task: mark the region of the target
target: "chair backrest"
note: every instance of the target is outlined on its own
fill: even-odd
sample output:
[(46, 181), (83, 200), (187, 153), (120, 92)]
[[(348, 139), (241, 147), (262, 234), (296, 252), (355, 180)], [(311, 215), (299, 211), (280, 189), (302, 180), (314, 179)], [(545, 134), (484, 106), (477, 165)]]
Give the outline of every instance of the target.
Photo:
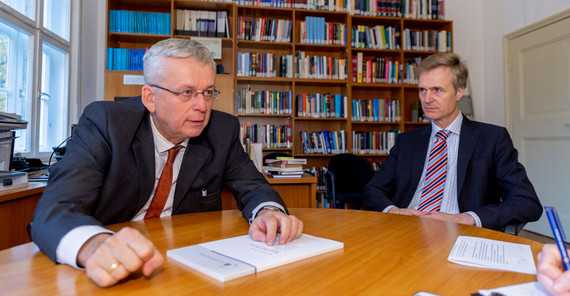
[(335, 178), (335, 191), (342, 193), (360, 193), (372, 177), (373, 172), (367, 161), (353, 154), (339, 154), (332, 157), (329, 161), (327, 169), (333, 173)]

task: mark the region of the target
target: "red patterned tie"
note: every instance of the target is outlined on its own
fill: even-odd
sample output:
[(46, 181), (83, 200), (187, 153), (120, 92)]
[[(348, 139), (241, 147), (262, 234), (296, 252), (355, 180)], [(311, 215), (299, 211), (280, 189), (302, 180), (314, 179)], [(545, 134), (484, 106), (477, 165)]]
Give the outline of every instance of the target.
[(175, 147), (168, 150), (168, 158), (165, 164), (163, 169), (153, 198), (144, 218), (145, 219), (160, 217), (160, 215), (164, 207), (170, 191), (172, 183), (173, 173), (173, 163), (176, 156), (182, 147), (183, 146), (179, 145)]
[(424, 185), (421, 196), (420, 202), (418, 206), (418, 210), (426, 212), (432, 212), (440, 210), (446, 180), (447, 166), (447, 145), (446, 140), (450, 133), (449, 131), (441, 130), (436, 135), (436, 140), (430, 152)]

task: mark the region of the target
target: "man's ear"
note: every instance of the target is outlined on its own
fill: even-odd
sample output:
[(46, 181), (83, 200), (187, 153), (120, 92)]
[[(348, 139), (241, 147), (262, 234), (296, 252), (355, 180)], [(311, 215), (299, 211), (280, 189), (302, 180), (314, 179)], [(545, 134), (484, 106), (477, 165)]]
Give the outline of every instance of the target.
[(155, 111), (155, 101), (154, 103), (155, 95), (154, 88), (148, 85), (144, 85), (142, 88), (142, 94), (141, 96), (143, 105), (146, 107), (149, 112), (154, 113)]
[(456, 101), (458, 101), (463, 97), (464, 91), (466, 89), (462, 88), (458, 88), (457, 92), (456, 93)]

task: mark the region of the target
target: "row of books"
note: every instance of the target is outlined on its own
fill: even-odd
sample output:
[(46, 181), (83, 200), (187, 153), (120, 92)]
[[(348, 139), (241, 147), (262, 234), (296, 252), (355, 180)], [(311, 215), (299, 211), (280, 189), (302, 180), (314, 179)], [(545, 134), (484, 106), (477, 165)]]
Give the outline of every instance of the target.
[(314, 118), (346, 118), (347, 114), (347, 95), (325, 93), (325, 94), (314, 93), (316, 94), (301, 94), (297, 95), (297, 117)]
[(176, 23), (175, 34), (180, 35), (197, 36), (216, 37), (221, 38), (226, 37), (230, 37), (227, 14), (227, 11), (222, 10), (218, 11), (192, 10), (184, 9), (176, 9)]
[(406, 84), (417, 84), (418, 80), (416, 76), (416, 70), (419, 65), (421, 62), (422, 58), (420, 57), (416, 57), (411, 59), (410, 59), (405, 62), (404, 76), (404, 80), (403, 83)]
[(275, 178), (301, 178), (304, 172), (303, 165), (307, 164), (307, 159), (288, 157), (279, 157), (276, 159), (266, 159), (263, 167), (263, 171), (269, 176)]
[(236, 91), (236, 110), (237, 114), (293, 114), (293, 98), (292, 91), (252, 91), (251, 88), (242, 88), (241, 91)]
[(451, 32), (443, 30), (439, 31), (433, 30), (417, 30), (405, 29), (403, 35), (404, 33), (403, 44), (404, 50), (428, 51), (451, 52)]
[(107, 48), (106, 70), (127, 71), (143, 71), (143, 57), (146, 51), (145, 49), (137, 49), (115, 48)]
[(274, 53), (245, 52), (237, 51), (237, 76), (246, 77), (281, 77), (292, 78), (293, 74), (293, 55), (283, 55), (279, 56)]
[(244, 5), (262, 7), (287, 8), (307, 9), (314, 10), (339, 11), (348, 11), (346, 7), (349, 7), (347, 0), (220, 0), (226, 2), (233, 2), (239, 5)]
[(309, 56), (303, 51), (297, 51), (296, 60), (295, 78), (322, 79), (331, 79), (342, 80), (347, 78), (347, 71), (346, 58), (337, 58), (330, 56)]
[(109, 10), (109, 32), (131, 33), (152, 34), (171, 35), (171, 15), (168, 13), (153, 13), (117, 10)]
[(347, 147), (346, 130), (332, 131), (322, 130), (324, 131), (315, 131), (311, 132), (303, 131), (301, 133), (301, 138), (302, 150), (304, 154), (334, 154), (345, 153), (348, 151)]
[(402, 14), (404, 18), (429, 19), (444, 19), (445, 17), (444, 0), (401, 0), (401, 6)]
[(430, 118), (429, 120), (425, 115), (421, 106), (421, 105), (420, 101), (415, 101), (410, 104), (411, 113), (410, 111), (411, 117), (411, 121), (416, 122), (430, 122)]
[(290, 124), (286, 125), (254, 124), (248, 122), (241, 125), (240, 130), (240, 141), (243, 145), (248, 142), (253, 143), (261, 143), (263, 148), (292, 148), (292, 128)]
[(393, 26), (385, 27), (382, 25), (370, 26), (359, 25), (352, 28), (352, 42), (351, 44), (353, 48), (387, 49), (400, 49), (400, 24), (396, 24)]
[(309, 174), (317, 179), (316, 190), (319, 191), (323, 191), (326, 189), (325, 186), (324, 176), (327, 169), (327, 167), (313, 167), (309, 168), (306, 168), (305, 171), (308, 175)]
[(245, 5), (263, 7), (290, 8), (317, 10), (350, 12), (350, 14), (372, 16), (401, 17), (423, 19), (445, 19), (444, 0), (346, 0), (217, 0), (224, 2), (232, 2), (241, 5)]
[(324, 17), (307, 16), (300, 24), (300, 37), (301, 43), (310, 44), (342, 45), (346, 45), (347, 33), (346, 25), (343, 23), (326, 22)]
[(352, 99), (352, 122), (399, 122), (401, 119), (401, 104), (399, 100), (386, 98), (373, 98), (375, 99), (366, 100)]
[(238, 40), (266, 41), (275, 42), (291, 42), (292, 26), (292, 20), (278, 19), (274, 19), (263, 17), (248, 17), (238, 16)]
[(354, 11), (353, 9), (355, 15), (378, 16), (397, 17), (401, 17), (402, 14), (401, 9), (401, 0), (354, 0)]
[(356, 154), (388, 154), (391, 148), (394, 146), (396, 137), (400, 132), (397, 130), (390, 131), (352, 131), (352, 152)]
[(352, 55), (352, 82), (363, 83), (383, 83), (394, 84), (403, 83), (403, 76), (402, 78), (403, 66), (397, 61), (391, 60), (384, 57), (376, 57), (369, 60), (364, 60), (363, 52), (358, 52), (357, 55)]

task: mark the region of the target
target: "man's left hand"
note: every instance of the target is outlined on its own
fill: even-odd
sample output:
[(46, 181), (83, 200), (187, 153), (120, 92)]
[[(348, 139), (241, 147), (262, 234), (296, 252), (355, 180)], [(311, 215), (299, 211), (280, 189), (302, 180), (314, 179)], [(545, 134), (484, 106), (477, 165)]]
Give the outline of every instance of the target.
[(278, 232), (279, 234), (279, 244), (285, 244), (297, 238), (302, 234), (304, 225), (297, 217), (276, 211), (268, 210), (262, 210), (257, 216), (251, 225), (250, 224), (249, 233), (250, 237), (255, 241), (264, 242), (271, 247), (274, 243)]
[(470, 215), (465, 213), (457, 214), (451, 214), (439, 212), (432, 212), (431, 214), (423, 216), (422, 217), (448, 221), (462, 224), (471, 225), (476, 225), (475, 219)]

